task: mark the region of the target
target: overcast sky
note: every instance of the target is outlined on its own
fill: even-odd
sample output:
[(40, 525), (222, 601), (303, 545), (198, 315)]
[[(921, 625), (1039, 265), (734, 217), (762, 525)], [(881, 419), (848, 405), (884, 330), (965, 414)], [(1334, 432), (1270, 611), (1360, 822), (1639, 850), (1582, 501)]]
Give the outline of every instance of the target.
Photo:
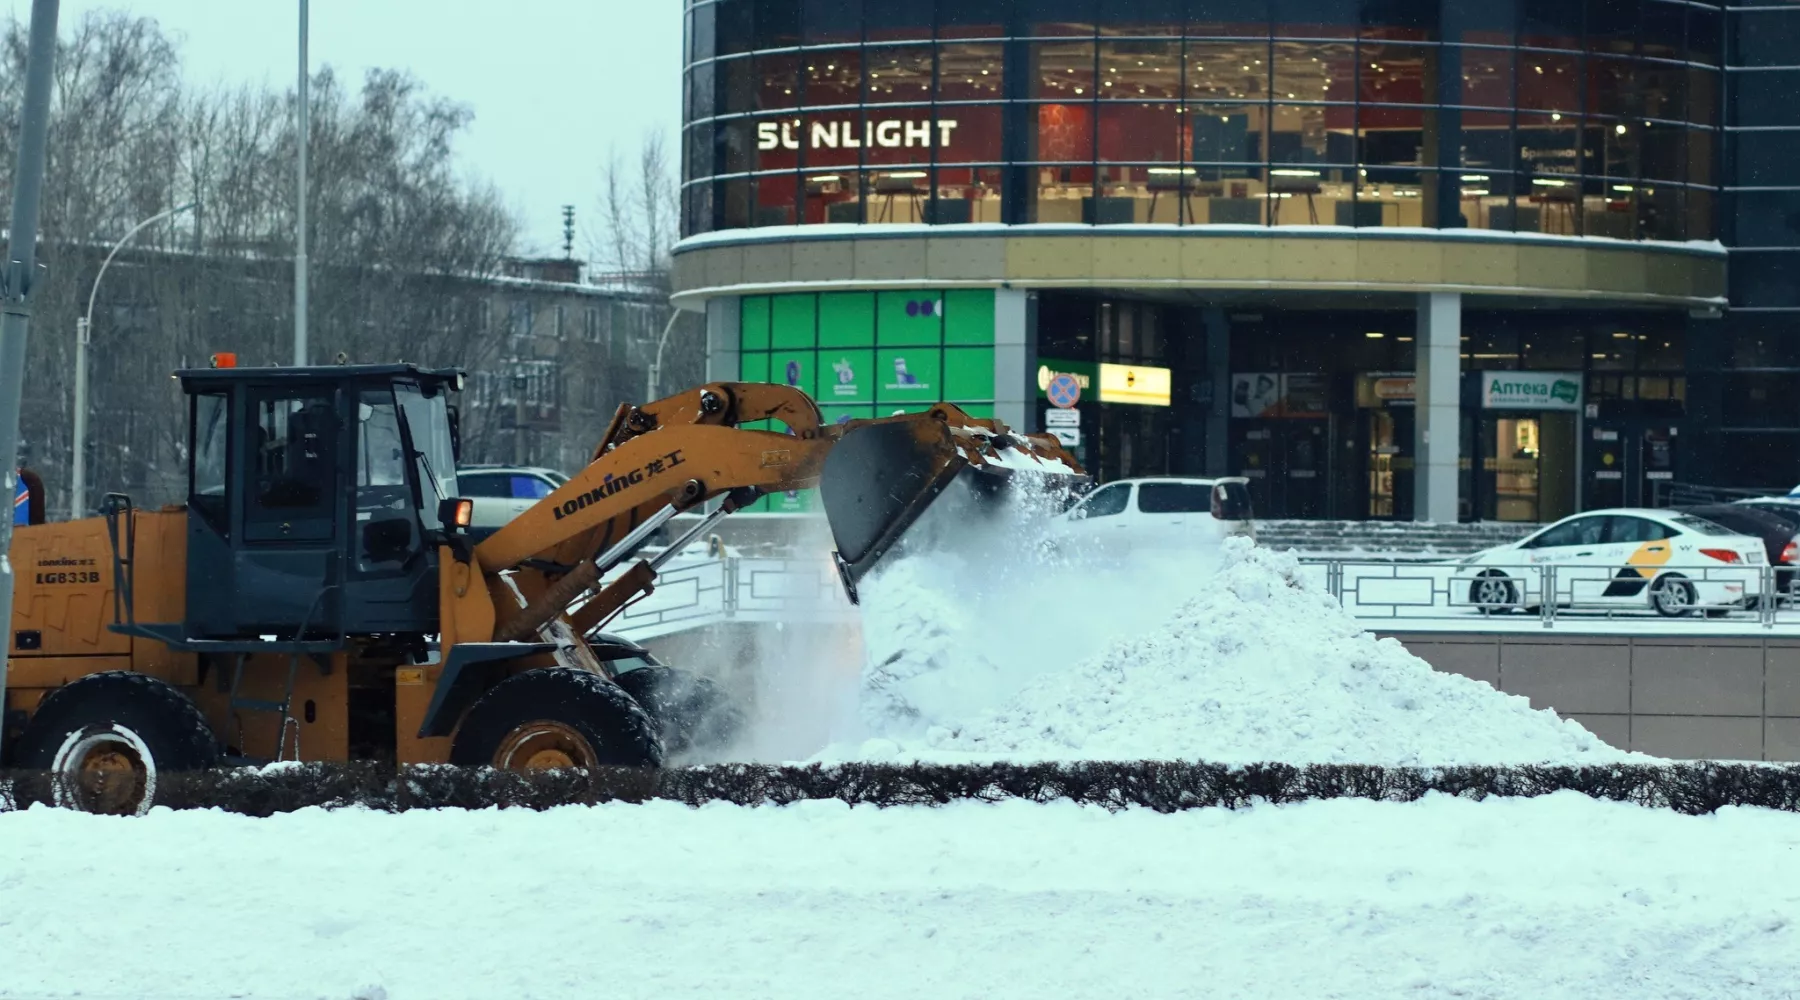
[[(670, 0), (311, 0), (310, 54), (313, 69), (329, 63), (346, 82), (358, 83), (370, 66), (410, 70), (432, 91), (471, 106), (475, 117), (458, 154), (468, 170), (494, 181), (521, 218), (529, 251), (560, 251), (560, 205), (577, 207), (577, 256), (585, 253), (580, 227), (593, 219), (599, 168), (612, 144), (632, 156), (646, 131), (661, 130), (674, 148), (680, 115), (681, 4)], [(60, 22), (70, 26), (86, 11), (111, 7), (154, 18), (181, 40), (186, 74), (192, 83), (265, 81), (290, 89), (296, 80), (298, 0), (62, 0)], [(21, 21), (29, 20), (30, 0), (3, 0)]]

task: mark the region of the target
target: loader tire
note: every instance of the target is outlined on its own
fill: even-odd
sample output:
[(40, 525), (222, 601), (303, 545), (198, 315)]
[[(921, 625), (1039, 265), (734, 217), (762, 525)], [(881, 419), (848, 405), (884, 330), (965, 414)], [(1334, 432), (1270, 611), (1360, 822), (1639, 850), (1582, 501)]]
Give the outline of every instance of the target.
[(220, 758), (219, 745), (202, 713), (190, 698), (163, 680), (127, 670), (90, 674), (50, 693), (40, 704), (17, 743), (16, 765), (22, 769), (49, 772), (49, 782), (26, 797), (86, 812), (119, 815), (141, 815), (167, 797), (167, 782), (159, 794), (159, 775), (216, 767)]
[(500, 682), (473, 704), (454, 736), (450, 758), (451, 764), (519, 771), (609, 766), (659, 767), (665, 752), (654, 720), (616, 683), (589, 671), (558, 667), (529, 670)]
[(657, 724), (667, 754), (671, 757), (691, 751), (714, 751), (727, 747), (743, 728), (744, 718), (738, 708), (727, 703), (723, 694), (712, 681), (686, 670), (660, 666), (638, 668), (619, 675), (615, 681), (642, 706)]

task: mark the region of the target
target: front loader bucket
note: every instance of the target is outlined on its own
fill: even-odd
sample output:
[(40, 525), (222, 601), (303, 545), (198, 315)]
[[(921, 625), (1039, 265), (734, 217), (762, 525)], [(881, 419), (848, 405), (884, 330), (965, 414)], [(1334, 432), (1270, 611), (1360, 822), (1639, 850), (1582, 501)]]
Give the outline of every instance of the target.
[(960, 479), (968, 488), (956, 491), (990, 510), (1015, 488), (1027, 484), (1042, 489), (1071, 490), (1084, 479), (1077, 467), (1035, 459), (1026, 440), (966, 428), (954, 429), (942, 420), (923, 416), (911, 419), (880, 421), (848, 429), (825, 459), (819, 482), (820, 496), (836, 543), (838, 567), (850, 600), (857, 601), (857, 584), (952, 485)]
[(957, 452), (949, 429), (943, 422), (924, 420), (876, 423), (848, 430), (827, 456), (820, 474), (819, 492), (836, 546), (838, 564), (848, 595), (856, 601), (856, 584), (969, 463)]

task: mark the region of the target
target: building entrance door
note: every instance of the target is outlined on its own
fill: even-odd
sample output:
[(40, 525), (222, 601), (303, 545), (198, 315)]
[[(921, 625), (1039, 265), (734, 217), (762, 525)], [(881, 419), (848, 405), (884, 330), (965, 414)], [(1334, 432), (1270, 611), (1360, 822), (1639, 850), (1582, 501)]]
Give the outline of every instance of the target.
[(1613, 419), (1590, 422), (1588, 452), (1585, 458), (1583, 507), (1590, 510), (1611, 507), (1654, 507), (1663, 504), (1666, 485), (1676, 479), (1675, 446), (1679, 428), (1675, 421)]
[(1481, 520), (1547, 523), (1575, 513), (1575, 414), (1555, 411), (1531, 412), (1517, 411), (1499, 415), (1483, 415), (1478, 442), (1476, 479)]
[(1372, 409), (1362, 411), (1362, 433), (1365, 455), (1366, 505), (1363, 515), (1373, 519), (1411, 520), (1413, 508), (1414, 409), (1396, 407), (1388, 409)]

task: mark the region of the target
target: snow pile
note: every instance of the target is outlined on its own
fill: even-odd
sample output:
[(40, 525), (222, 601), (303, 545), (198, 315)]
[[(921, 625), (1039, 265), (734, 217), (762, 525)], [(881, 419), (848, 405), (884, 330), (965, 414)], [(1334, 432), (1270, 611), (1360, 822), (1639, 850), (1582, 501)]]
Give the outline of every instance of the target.
[(1225, 763), (1268, 761), (1430, 766), (1455, 764), (1598, 763), (1644, 757), (1610, 747), (1579, 725), (1477, 681), (1436, 671), (1393, 640), (1376, 639), (1328, 595), (1300, 580), (1298, 560), (1234, 538), (1209, 553), (1133, 555), (1129, 566), (1026, 558), (1000, 562), (938, 552), (915, 554), (887, 568), (864, 589), (866, 666), (861, 716), (870, 739), (833, 745), (819, 759), (925, 759), (929, 760), (1198, 759)]

